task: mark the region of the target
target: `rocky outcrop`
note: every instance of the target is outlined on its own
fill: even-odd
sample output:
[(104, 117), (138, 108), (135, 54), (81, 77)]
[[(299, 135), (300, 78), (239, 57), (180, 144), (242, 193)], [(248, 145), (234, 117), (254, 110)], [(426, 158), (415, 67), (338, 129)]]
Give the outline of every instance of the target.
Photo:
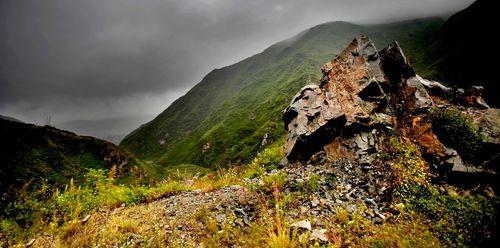
[(322, 67), (323, 76), (318, 85), (309, 85), (302, 88), (294, 97), (290, 104), (281, 114), (287, 131), (286, 156), (290, 162), (304, 162), (309, 160), (313, 154), (324, 151), (327, 157), (334, 160), (346, 158), (363, 166), (370, 166), (379, 156), (384, 137), (395, 134), (409, 140), (419, 147), (424, 158), (439, 170), (449, 171), (455, 166), (465, 166), (456, 150), (445, 146), (434, 133), (429, 115), (430, 109), (446, 106), (454, 106), (464, 112), (483, 113), (484, 117), (480, 121), (483, 125), (482, 132), (493, 132), (493, 137), (499, 134), (497, 123), (492, 123), (497, 110), (491, 110), (481, 97), (482, 88), (476, 87), (466, 90), (447, 87), (437, 82), (424, 79), (416, 74), (397, 42), (394, 42), (379, 52), (368, 37), (361, 36), (354, 39), (343, 52)]
[(500, 161), (500, 109), (487, 109), (486, 111), (480, 112), (479, 118), (477, 120), (479, 131), (483, 138), (484, 142), (482, 149), (483, 159), (486, 166), (490, 168), (494, 168)]

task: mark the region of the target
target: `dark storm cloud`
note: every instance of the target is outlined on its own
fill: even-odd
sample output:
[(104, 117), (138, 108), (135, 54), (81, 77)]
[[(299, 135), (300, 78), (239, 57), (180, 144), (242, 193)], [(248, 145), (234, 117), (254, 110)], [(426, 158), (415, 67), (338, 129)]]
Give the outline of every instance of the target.
[[(293, 35), (308, 27), (327, 21), (340, 20), (369, 23), (447, 14), (467, 6), (473, 0), (378, 0), (342, 0), (322, 1), (300, 0), (296, 1), (284, 0), (271, 1), (267, 0), (204, 0), (196, 1), (186, 0), (170, 1), (148, 0), (0, 0), (0, 111), (34, 120), (49, 113), (58, 115), (60, 119), (100, 118), (104, 117), (134, 115), (133, 111), (141, 111), (151, 114), (157, 113), (212, 69), (230, 64), (260, 51), (275, 42)], [(76, 112), (81, 116), (73, 117)]]

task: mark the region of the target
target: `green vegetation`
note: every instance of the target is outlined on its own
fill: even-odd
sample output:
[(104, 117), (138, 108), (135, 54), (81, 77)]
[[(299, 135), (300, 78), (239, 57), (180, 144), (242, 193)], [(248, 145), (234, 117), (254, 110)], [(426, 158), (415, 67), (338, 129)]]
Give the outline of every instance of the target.
[(248, 178), (255, 178), (260, 176), (267, 172), (277, 169), (282, 160), (285, 156), (283, 148), (284, 140), (285, 139), (281, 139), (257, 154), (250, 164), (246, 175), (244, 175)]
[(382, 157), (382, 162), (386, 163), (389, 167), (389, 171), (391, 174), (391, 183), (392, 183), (399, 187), (409, 184), (428, 185), (429, 183), (429, 166), (422, 157), (417, 146), (407, 140), (397, 136), (392, 136), (388, 138), (384, 153)]
[[(357, 199), (353, 212), (334, 205), (332, 212), (324, 211), (313, 219), (323, 223), (325, 241), (311, 240), (313, 231), (291, 226), (297, 220), (290, 213), (310, 204), (313, 197), (321, 207), (326, 202), (315, 198), (329, 188), (324, 185), (336, 185), (341, 178), (333, 174), (312, 173), (301, 181), (293, 179), (280, 169), (283, 152), (284, 135), (280, 113), (295, 92), (305, 84), (315, 83), (319, 77), (319, 68), (355, 36), (366, 33), (380, 48), (395, 39), (399, 41), (420, 75), (433, 77), (438, 76), (431, 58), (424, 53), (433, 42), (432, 36), (438, 33), (442, 19), (427, 19), (390, 24), (363, 26), (340, 22), (328, 23), (314, 27), (288, 40), (275, 44), (261, 53), (233, 65), (211, 72), (197, 85), (154, 120), (130, 134), (121, 145), (135, 152), (142, 159), (135, 159), (109, 143), (88, 137), (84, 137), (52, 128), (22, 124), (2, 123), (2, 159), (0, 190), (15, 187), (13, 191), (3, 195), (0, 207), (0, 247), (25, 243), (36, 236), (38, 247), (44, 247), (44, 239), (51, 245), (79, 247), (91, 244), (133, 246), (127, 242), (139, 235), (143, 241), (140, 246), (163, 247), (185, 247), (184, 237), (176, 232), (182, 227), (206, 247), (325, 247), (439, 247), (494, 246), (497, 242), (497, 219), (500, 200), (490, 187), (482, 185), (469, 189), (433, 184), (427, 164), (417, 146), (405, 137), (380, 135), (383, 145), (376, 167), (385, 177), (389, 194), (387, 213), (382, 213), (379, 221), (373, 221), (366, 215), (375, 214), (362, 199)], [(185, 190), (197, 190), (196, 196), (204, 196), (227, 185), (239, 185), (245, 196), (254, 196), (257, 215), (246, 223), (238, 225), (234, 211), (220, 222), (212, 209), (202, 207), (196, 211), (189, 209), (187, 219), (168, 222), (165, 209), (157, 209), (154, 203)], [(453, 109), (432, 109), (430, 115), (433, 130), (444, 144), (457, 150), (465, 160), (475, 161), (481, 148), (482, 138), (469, 117)], [(116, 163), (130, 158), (126, 171), (117, 169)], [(175, 227), (168, 233), (166, 223)]]
[(390, 221), (386, 221), (379, 225), (373, 223), (358, 213), (349, 214), (345, 209), (338, 209), (332, 220), (332, 224), (329, 233), (334, 247), (423, 247), (443, 247), (440, 241), (433, 232), (429, 228), (430, 224), (424, 219), (418, 216), (402, 212), (397, 219)]
[[(238, 167), (227, 169), (221, 169), (216, 174), (210, 173), (202, 177), (193, 177), (190, 184), (176, 177), (166, 179), (153, 185), (145, 186), (135, 186), (119, 184), (113, 177), (114, 170), (91, 169), (84, 175), (84, 179), (81, 184), (77, 185), (71, 180), (70, 184), (60, 189), (44, 183), (41, 187), (34, 190), (18, 192), (16, 199), (8, 202), (0, 214), (0, 244), (7, 244), (12, 245), (22, 241), (26, 242), (37, 234), (47, 232), (64, 238), (68, 231), (78, 227), (88, 214), (96, 214), (101, 210), (111, 209), (121, 206), (130, 206), (140, 203), (145, 203), (174, 194), (182, 190), (197, 189), (207, 192), (214, 190), (223, 186), (241, 183), (245, 171)], [(121, 220), (119, 225), (123, 227), (128, 220)], [(110, 235), (114, 235), (112, 229)]]
[(468, 192), (458, 193), (456, 188), (452, 187), (447, 187), (446, 192), (440, 192), (437, 186), (425, 186), (414, 184), (408, 184), (398, 190), (398, 196), (405, 205), (408, 211), (417, 213), (425, 216), (431, 224), (430, 228), (446, 245), (462, 247), (466, 246), (489, 247), (496, 243), (497, 235), (494, 230), (497, 230), (496, 221), (497, 221), (499, 201), (498, 197), (486, 197), (476, 193), (472, 195)]
[(478, 157), (482, 147), (483, 139), (476, 126), (474, 125), (471, 117), (466, 115), (461, 112), (451, 108), (441, 109), (436, 108), (431, 111), (431, 115), (432, 128), (440, 140), (447, 146), (456, 149), (462, 158), (469, 161), (473, 161)]
[[(231, 225), (212, 225), (213, 229), (208, 229), (206, 236), (211, 239), (201, 241), (211, 247), (231, 246), (256, 247), (385, 247), (440, 247), (444, 246), (438, 235), (431, 228), (433, 224), (427, 219), (416, 213), (402, 209), (399, 215), (380, 224), (376, 224), (364, 217), (358, 212), (348, 213), (345, 209), (337, 208), (334, 214), (328, 218), (325, 235), (327, 238), (327, 242), (314, 241), (310, 240), (312, 232), (307, 230), (292, 227), (290, 223), (294, 222), (287, 213), (299, 207), (297, 200), (302, 197), (308, 198), (310, 194), (319, 188), (319, 176), (315, 174), (311, 175), (302, 187), (298, 187), (299, 191), (287, 194), (284, 189), (290, 186), (285, 173), (280, 172), (270, 174), (266, 174), (262, 177), (263, 185), (253, 189), (256, 194), (260, 195), (261, 202), (262, 216), (251, 223), (247, 229), (235, 228)], [(418, 160), (419, 156), (414, 159), (407, 154), (418, 155), (418, 151), (407, 145), (400, 146), (399, 139), (392, 138), (391, 142), (397, 150), (394, 154), (403, 156), (408, 159), (398, 158), (394, 161), (402, 161), (403, 169), (415, 166), (407, 164), (406, 160)], [(209, 215), (204, 217), (206, 223), (213, 222), (213, 217)], [(358, 209), (367, 208), (362, 203)], [(407, 152), (405, 147), (410, 148)], [(414, 161), (409, 162), (414, 165)]]
[(16, 200), (7, 203), (1, 214), (0, 220), (1, 224), (1, 233), (6, 237), (0, 237), (0, 239), (21, 240), (40, 232), (47, 228), (54, 230), (63, 225), (69, 222), (81, 219), (94, 210), (98, 208), (111, 208), (116, 207), (122, 204), (130, 205), (145, 201), (151, 201), (188, 188), (179, 181), (166, 180), (152, 187), (142, 186), (128, 186), (116, 184), (113, 176), (113, 171), (109, 172), (102, 169), (90, 169), (84, 176), (84, 181), (78, 186), (72, 181), (64, 189), (59, 189), (44, 183), (37, 190), (19, 192)]
[(170, 178), (178, 180), (181, 180), (185, 178), (196, 177), (200, 177), (213, 172), (213, 170), (203, 167), (191, 164), (181, 164), (171, 167), (167, 167), (159, 165), (153, 161), (136, 159), (135, 162), (138, 172), (131, 174), (125, 176), (119, 179), (119, 183), (130, 184), (149, 184), (153, 185), (158, 182), (166, 178)]
[(129, 152), (125, 152), (118, 147), (108, 142), (91, 137), (77, 135), (73, 133), (61, 130), (48, 126), (39, 126), (12, 121), (0, 120), (0, 147), (2, 147), (2, 153), (0, 157), (0, 197), (5, 200), (22, 188), (40, 188), (43, 183), (60, 187), (67, 184), (72, 180), (77, 183), (81, 182), (87, 169), (105, 169), (109, 170), (115, 165), (119, 167), (116, 173), (117, 177), (127, 176), (134, 177), (136, 172), (132, 169), (137, 165)]
[(320, 176), (316, 174), (310, 175), (307, 181), (307, 187), (310, 191), (314, 192), (318, 190), (319, 188), (319, 184)]
[(230, 219), (225, 223), (218, 226), (212, 213), (203, 212), (203, 214), (196, 214), (196, 216), (202, 216), (203, 221), (208, 228), (202, 231), (205, 237), (199, 242), (209, 247), (229, 247), (233, 246), (254, 247), (273, 247), (277, 248), (296, 247), (300, 245), (307, 246), (307, 239), (298, 241), (297, 230), (292, 230), (289, 223), (284, 219), (286, 210), (288, 210), (289, 195), (281, 193), (282, 189), (286, 181), (286, 177), (283, 173), (278, 173), (266, 178), (266, 186), (257, 190), (261, 197), (262, 201), (260, 204), (262, 215), (257, 219), (251, 222), (247, 228), (241, 228), (235, 227)]
[(320, 67), (343, 49), (355, 36), (364, 34), (370, 37), (380, 49), (394, 40), (398, 40), (419, 73), (426, 75), (431, 73), (421, 54), (426, 48), (433, 34), (437, 33), (443, 21), (437, 18), (432, 18), (388, 24), (363, 26), (342, 22), (335, 22), (319, 25), (303, 32), (295, 37), (275, 44), (262, 52), (233, 65), (212, 71), (185, 95), (176, 101), (155, 119), (136, 130), (123, 140), (121, 146), (131, 150), (141, 158), (156, 161), (159, 165), (172, 166), (179, 164), (194, 164), (214, 168), (219, 164), (225, 165), (249, 162), (262, 148), (261, 143), (267, 133), (268, 144), (280, 139), (285, 133), (282, 127), (281, 112), (289, 103), (293, 95), (304, 85), (317, 83), (320, 76)]
[[(395, 203), (399, 202), (404, 204), (405, 211), (404, 215), (413, 218), (417, 218), (428, 226), (428, 230), (445, 244), (452, 247), (475, 246), (481, 247), (495, 244), (496, 236), (493, 230), (496, 230), (496, 218), (498, 214), (498, 208), (500, 201), (497, 196), (484, 196), (479, 193), (458, 189), (452, 186), (442, 185), (440, 190), (438, 186), (431, 183), (428, 171), (429, 166), (422, 157), (416, 146), (407, 140), (394, 136), (389, 138), (387, 143), (385, 161), (390, 167), (394, 192)], [(453, 110), (443, 110), (447, 112), (444, 116), (453, 116), (452, 120), (459, 119), (458, 123), (468, 123)]]
[[(387, 165), (387, 173), (391, 173), (393, 196), (392, 203), (395, 214), (377, 224), (361, 215), (368, 207), (362, 202), (357, 203), (357, 210), (350, 213), (339, 207), (326, 220), (325, 235), (327, 241), (310, 241), (312, 231), (292, 227), (291, 223), (298, 221), (287, 214), (296, 209), (325, 183), (335, 183), (334, 177), (323, 182), (318, 174), (311, 174), (301, 186), (290, 192), (291, 183), (284, 172), (273, 166), (283, 158), (282, 142), (277, 142), (262, 151), (247, 165), (222, 168), (213, 173), (208, 172), (204, 175), (179, 174), (150, 186), (129, 186), (120, 184), (114, 178), (115, 170), (89, 169), (79, 186), (72, 182), (63, 188), (54, 188), (45, 183), (35, 191), (21, 191), (15, 201), (8, 203), (0, 218), (0, 245), (12, 245), (27, 241), (43, 232), (56, 238), (48, 240), (62, 246), (80, 246), (97, 242), (104, 244), (124, 244), (137, 233), (147, 242), (141, 245), (160, 246), (191, 246), (182, 242), (182, 236), (167, 234), (158, 225), (157, 209), (152, 205), (141, 205), (188, 189), (197, 189), (203, 192), (211, 192), (223, 186), (238, 184), (244, 185), (244, 178), (258, 179), (263, 183), (256, 185), (247, 185), (249, 194), (255, 195), (259, 215), (245, 226), (234, 225), (235, 215), (230, 213), (224, 222), (219, 222), (215, 213), (204, 207), (183, 219), (169, 224), (186, 226), (190, 232), (198, 235), (198, 242), (208, 247), (238, 246), (245, 247), (321, 247), (325, 245), (329, 247), (457, 247), (473, 245), (486, 246), (494, 244), (499, 201), (497, 197), (482, 195), (476, 192), (461, 190), (451, 186), (436, 186), (429, 181), (428, 168), (415, 146), (408, 140), (395, 136), (386, 138), (385, 151), (382, 162)], [(115, 215), (113, 209), (123, 204), (128, 207), (121, 210), (119, 215)], [(88, 214), (93, 216), (88, 223), (82, 222)], [(185, 165), (186, 171), (193, 166)], [(184, 177), (189, 176), (190, 182)]]
[[(149, 162), (137, 161), (138, 166), (142, 168), (142, 173), (158, 173), (153, 175), (145, 175), (153, 178), (165, 176), (163, 181), (153, 180), (150, 185), (135, 185), (133, 178), (124, 178), (116, 179), (116, 167), (110, 170), (89, 168), (78, 183), (72, 180), (64, 187), (58, 187), (45, 179), (37, 186), (33, 188), (28, 187), (16, 192), (15, 196), (9, 201), (2, 201), (2, 208), (0, 212), (0, 244), (16, 244), (11, 242), (27, 241), (34, 236), (42, 231), (64, 236), (66, 232), (77, 227), (81, 219), (90, 214), (94, 214), (100, 209), (112, 209), (122, 205), (129, 206), (145, 202), (151, 202), (157, 199), (174, 194), (179, 191), (191, 189), (198, 189), (205, 193), (227, 185), (241, 184), (244, 177), (253, 176), (262, 176), (269, 168), (275, 168), (284, 156), (281, 142), (276, 142), (260, 153), (252, 162), (244, 166), (234, 166), (227, 168), (220, 168), (215, 172), (193, 165), (184, 165), (166, 169)], [(282, 185), (286, 182), (286, 175), (282, 172), (267, 177), (265, 187), (270, 188), (278, 182)], [(119, 222), (119, 226), (125, 226), (132, 223)], [(90, 163), (96, 162), (91, 159), (83, 160)], [(121, 184), (125, 181), (129, 184)]]

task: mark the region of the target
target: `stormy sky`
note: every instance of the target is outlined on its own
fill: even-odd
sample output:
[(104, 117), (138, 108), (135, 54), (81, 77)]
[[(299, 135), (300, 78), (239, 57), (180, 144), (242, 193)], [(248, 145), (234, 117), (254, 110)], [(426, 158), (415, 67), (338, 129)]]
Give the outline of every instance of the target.
[(170, 0), (0, 0), (0, 114), (16, 117), (24, 121), (43, 124), (44, 118), (50, 114), (55, 125), (86, 134), (100, 136), (124, 134), (150, 119), (163, 110), (174, 100), (182, 95), (212, 69), (228, 65), (259, 52), (276, 42), (289, 37), (305, 29), (324, 22), (339, 20), (361, 23), (377, 23), (431, 16), (445, 16), (468, 6), (473, 0), (296, 0)]

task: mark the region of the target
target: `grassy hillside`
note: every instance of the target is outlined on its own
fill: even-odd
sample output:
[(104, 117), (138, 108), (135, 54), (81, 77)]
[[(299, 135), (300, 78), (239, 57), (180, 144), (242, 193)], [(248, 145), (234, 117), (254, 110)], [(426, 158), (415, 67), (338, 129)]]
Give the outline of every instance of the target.
[(43, 183), (50, 185), (65, 185), (72, 179), (79, 181), (88, 169), (111, 169), (114, 165), (116, 176), (128, 174), (130, 165), (131, 154), (124, 152), (116, 146), (108, 142), (91, 137), (77, 135), (73, 133), (61, 130), (48, 126), (40, 126), (7, 120), (0, 118), (0, 146), (2, 150), (0, 154), (0, 196), (4, 197), (17, 192), (22, 188), (28, 189)]
[(228, 164), (232, 162), (247, 161), (262, 147), (263, 136), (267, 136), (268, 145), (284, 134), (280, 113), (289, 102), (294, 93), (305, 85), (317, 82), (320, 77), (320, 67), (337, 53), (356, 36), (361, 34), (368, 35), (380, 49), (393, 40), (398, 40), (420, 74), (426, 75), (434, 73), (425, 65), (429, 64), (421, 54), (433, 41), (429, 38), (437, 34), (444, 20), (437, 18), (432, 18), (379, 25), (359, 25), (343, 22), (335, 22), (319, 25), (303, 32), (292, 38), (273, 45), (262, 52), (233, 65), (212, 71), (185, 95), (176, 101), (155, 119), (139, 128), (130, 134), (122, 141), (121, 146), (129, 149), (142, 158), (152, 159), (163, 165), (196, 164), (213, 168), (218, 164)]

